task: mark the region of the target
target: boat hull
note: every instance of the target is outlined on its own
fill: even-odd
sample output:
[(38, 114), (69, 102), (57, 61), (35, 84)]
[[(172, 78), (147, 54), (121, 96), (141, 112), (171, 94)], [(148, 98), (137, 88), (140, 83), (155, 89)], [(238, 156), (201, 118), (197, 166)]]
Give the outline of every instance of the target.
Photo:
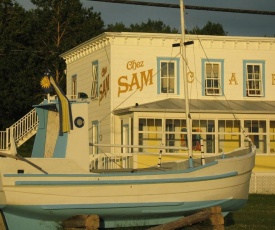
[[(19, 223), (22, 229), (38, 228), (43, 229), (57, 229), (60, 222), (72, 216), (82, 214), (97, 214), (101, 219), (101, 227), (110, 228), (119, 227), (153, 225), (160, 224), (180, 218), (191, 212), (205, 208), (220, 205), (224, 213), (238, 210), (244, 206), (248, 198), (249, 184), (251, 173), (255, 159), (255, 153), (251, 153), (244, 156), (227, 159), (221, 159), (202, 166), (185, 170), (145, 172), (131, 172), (99, 174), (87, 173), (42, 174), (36, 173), (27, 173), (32, 169), (25, 165), (24, 174), (6, 172), (1, 174), (1, 209), (6, 219), (7, 224), (10, 230), (16, 229)], [(24, 162), (19, 162), (16, 168), (22, 168)], [(43, 166), (47, 169), (47, 163)]]

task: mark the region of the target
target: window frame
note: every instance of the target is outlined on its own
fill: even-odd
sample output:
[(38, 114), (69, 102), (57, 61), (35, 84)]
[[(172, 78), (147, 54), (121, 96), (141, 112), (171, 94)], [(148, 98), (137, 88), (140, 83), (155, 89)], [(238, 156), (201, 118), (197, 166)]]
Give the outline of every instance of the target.
[[(91, 139), (91, 143), (94, 143), (98, 144), (100, 139), (99, 128), (99, 122), (98, 120), (94, 120), (90, 123), (92, 123)], [(92, 154), (99, 154), (99, 148), (94, 146), (92, 148)]]
[[(244, 60), (243, 63), (243, 96), (246, 97), (264, 97), (265, 95), (265, 61), (261, 60)], [(260, 66), (260, 71), (261, 85), (261, 89), (258, 90), (262, 91), (258, 94), (249, 94), (248, 91), (250, 89), (247, 89), (247, 82), (248, 78), (247, 77), (248, 75), (247, 70), (247, 66), (250, 66), (248, 65), (256, 66)], [(256, 89), (252, 89), (250, 90), (254, 90)]]
[(77, 85), (77, 74), (75, 74), (71, 76), (71, 89), (72, 91), (71, 90), (72, 99), (76, 99), (78, 94)]
[[(138, 120), (138, 134), (137, 132), (138, 139), (138, 143), (139, 145), (150, 146), (150, 145), (154, 146), (160, 146), (162, 145), (163, 125), (163, 119), (161, 118), (153, 117), (155, 118), (149, 117), (139, 117)], [(155, 149), (146, 149), (146, 147), (142, 148), (139, 148), (139, 152), (155, 152), (159, 150)]]
[[(158, 57), (157, 60), (157, 71), (158, 69), (157, 76), (157, 94), (162, 95), (167, 95), (165, 94), (174, 95), (179, 95), (180, 93), (180, 58), (174, 58)], [(174, 92), (162, 92), (162, 79), (161, 72), (162, 74), (161, 68), (161, 64), (165, 62), (168, 63), (174, 63)]]
[[(202, 95), (205, 96), (223, 96), (224, 94), (224, 60), (222, 59), (202, 59)], [(206, 71), (206, 65), (208, 64), (219, 64), (219, 71), (220, 73), (218, 79), (220, 81), (219, 88), (218, 86), (219, 92), (217, 93), (206, 93), (207, 88), (205, 83), (207, 78)], [(215, 87), (213, 87), (212, 90), (215, 90)], [(211, 89), (210, 86), (209, 89)]]
[(274, 119), (270, 119), (268, 122), (269, 124), (269, 128), (267, 134), (268, 132), (269, 140), (269, 147), (268, 145), (269, 149), (268, 152), (272, 154), (274, 154), (275, 152), (275, 121)]
[[(98, 99), (99, 97), (99, 62), (97, 61), (93, 61), (92, 64), (91, 81), (91, 99)], [(94, 69), (96, 66), (96, 71), (94, 71)]]

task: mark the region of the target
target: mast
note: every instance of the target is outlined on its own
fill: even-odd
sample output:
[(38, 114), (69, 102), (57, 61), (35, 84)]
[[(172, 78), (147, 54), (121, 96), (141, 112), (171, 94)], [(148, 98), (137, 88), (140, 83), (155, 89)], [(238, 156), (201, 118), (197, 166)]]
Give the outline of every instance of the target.
[(185, 40), (185, 35), (184, 16), (184, 5), (183, 1), (185, 0), (180, 0), (180, 5), (181, 25), (181, 41), (182, 39), (181, 46), (181, 54), (182, 58), (183, 66), (182, 72), (184, 85), (185, 105), (186, 122), (187, 134), (188, 153), (189, 161), (189, 166), (192, 167), (193, 167), (192, 155), (192, 132), (191, 119), (189, 106), (188, 87), (187, 75), (186, 64), (186, 53), (184, 44)]

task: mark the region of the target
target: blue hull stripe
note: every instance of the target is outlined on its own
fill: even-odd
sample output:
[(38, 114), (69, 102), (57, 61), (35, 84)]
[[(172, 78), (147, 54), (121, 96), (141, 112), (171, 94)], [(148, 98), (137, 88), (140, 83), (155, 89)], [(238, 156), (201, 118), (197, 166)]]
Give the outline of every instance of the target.
[(161, 179), (139, 180), (111, 180), (113, 181), (108, 180), (100, 181), (101, 180), (93, 181), (16, 181), (15, 184), (18, 185), (38, 185), (36, 186), (42, 185), (40, 186), (47, 185), (109, 185), (130, 184), (149, 184), (170, 183), (174, 183), (191, 182), (204, 181), (220, 179), (224, 178), (231, 177), (238, 175), (238, 173), (236, 172), (232, 172), (230, 173), (222, 174), (218, 175), (202, 177), (188, 178), (177, 178)]
[[(140, 209), (142, 213), (153, 213), (157, 214), (166, 213), (175, 213), (179, 212), (192, 211), (209, 207), (209, 203), (199, 202), (199, 201), (195, 203), (197, 204), (192, 206), (188, 205), (183, 205), (186, 203), (182, 202), (173, 202), (167, 203), (169, 202), (159, 203), (139, 203), (141, 204), (133, 203), (127, 203), (123, 204), (119, 203), (113, 204), (88, 204), (82, 205), (84, 204), (64, 205), (42, 205), (41, 208), (45, 210), (57, 210), (80, 209), (87, 209), (91, 210), (96, 209), (122, 209), (127, 208), (127, 209), (131, 208)], [(211, 201), (212, 206), (220, 205), (232, 199), (233, 198), (229, 198), (227, 199), (216, 201)]]
[(170, 206), (174, 207), (176, 206), (180, 206), (184, 205), (184, 202), (164, 202), (162, 203), (119, 203), (109, 204), (111, 203), (105, 204), (77, 204), (53, 205), (41, 205), (42, 208), (46, 210), (57, 210), (76, 209), (109, 209), (120, 208), (118, 209), (125, 208), (146, 208), (150, 207), (150, 208), (154, 207), (156, 208)]

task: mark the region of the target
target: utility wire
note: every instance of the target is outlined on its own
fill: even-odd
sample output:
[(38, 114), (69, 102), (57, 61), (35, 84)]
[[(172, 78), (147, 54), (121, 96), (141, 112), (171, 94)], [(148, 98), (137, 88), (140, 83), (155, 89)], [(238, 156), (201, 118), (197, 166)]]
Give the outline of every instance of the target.
[[(275, 12), (270, 11), (250, 10), (241, 9), (223, 8), (212, 7), (200, 6), (196, 6), (184, 5), (185, 9), (195, 10), (212, 11), (222, 12), (235, 13), (251, 14), (266, 15), (275, 15)], [(179, 8), (179, 5), (176, 4), (162, 3), (145, 2), (141, 1), (121, 0), (88, 0), (91, 1), (102, 2), (115, 3), (126, 4), (135, 5), (152, 6), (156, 7), (173, 8)]]

